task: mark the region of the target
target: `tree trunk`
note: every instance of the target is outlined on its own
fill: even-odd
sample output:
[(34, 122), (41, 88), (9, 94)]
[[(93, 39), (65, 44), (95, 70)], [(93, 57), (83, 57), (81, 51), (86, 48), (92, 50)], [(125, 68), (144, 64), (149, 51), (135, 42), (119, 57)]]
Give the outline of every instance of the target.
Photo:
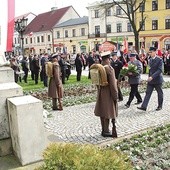
[(139, 33), (138, 32), (134, 32), (135, 40), (135, 49), (137, 52), (138, 54), (139, 52)]

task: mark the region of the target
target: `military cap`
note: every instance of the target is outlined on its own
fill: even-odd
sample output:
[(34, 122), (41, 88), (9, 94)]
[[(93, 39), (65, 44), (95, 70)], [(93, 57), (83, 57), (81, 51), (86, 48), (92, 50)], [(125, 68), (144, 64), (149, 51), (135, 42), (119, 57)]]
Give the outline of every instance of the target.
[(156, 48), (155, 47), (151, 47), (150, 46), (149, 51), (156, 51)]
[(52, 57), (52, 59), (57, 58), (58, 58), (58, 54), (53, 54)]
[(117, 52), (113, 52), (112, 51), (111, 56), (115, 56), (116, 55), (117, 57)]
[(136, 57), (137, 54), (136, 53), (132, 53), (131, 52), (130, 57)]
[(110, 53), (111, 55), (110, 51), (105, 51), (107, 52), (102, 52), (101, 55), (102, 58), (110, 58)]

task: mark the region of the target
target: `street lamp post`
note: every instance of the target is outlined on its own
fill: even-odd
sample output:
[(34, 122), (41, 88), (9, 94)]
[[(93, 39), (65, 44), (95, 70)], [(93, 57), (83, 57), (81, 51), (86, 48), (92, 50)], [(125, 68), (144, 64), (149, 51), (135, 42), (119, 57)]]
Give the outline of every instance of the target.
[(24, 39), (23, 34), (27, 25), (27, 22), (28, 18), (24, 18), (24, 17), (21, 19), (17, 19), (19, 20), (15, 21), (15, 30), (19, 33), (20, 37), (20, 41), (21, 39), (20, 43), (21, 47), (21, 52), (23, 56), (24, 54)]
[(50, 30), (52, 37), (52, 53), (54, 53), (54, 30), (52, 29)]

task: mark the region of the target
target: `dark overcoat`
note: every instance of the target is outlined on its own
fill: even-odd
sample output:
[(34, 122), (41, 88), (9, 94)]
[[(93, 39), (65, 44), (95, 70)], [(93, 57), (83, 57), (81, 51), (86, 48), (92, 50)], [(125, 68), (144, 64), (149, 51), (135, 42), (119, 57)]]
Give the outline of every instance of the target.
[(163, 68), (163, 62), (161, 58), (157, 57), (154, 58), (156, 59), (152, 59), (152, 57), (149, 61), (149, 77), (151, 76), (153, 79), (149, 82), (147, 83), (150, 84), (162, 84), (163, 82), (163, 74), (162, 76)]
[(118, 114), (118, 107), (117, 102), (118, 96), (117, 81), (115, 77), (114, 69), (110, 66), (109, 67), (105, 67), (105, 68), (107, 75), (108, 85), (106, 86), (98, 86), (98, 91), (97, 100), (94, 112), (96, 116), (102, 117), (108, 119), (114, 119)]
[(61, 73), (59, 64), (56, 62), (54, 63), (53, 64), (53, 77), (50, 78), (48, 90), (48, 96), (52, 98), (62, 98), (63, 96), (63, 87), (61, 79)]

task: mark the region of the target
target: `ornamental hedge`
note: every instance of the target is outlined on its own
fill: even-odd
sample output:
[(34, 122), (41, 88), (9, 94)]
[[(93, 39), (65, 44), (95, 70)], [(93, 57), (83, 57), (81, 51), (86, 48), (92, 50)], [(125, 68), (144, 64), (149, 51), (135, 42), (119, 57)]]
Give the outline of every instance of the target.
[(36, 170), (132, 170), (131, 162), (129, 160), (127, 156), (123, 154), (119, 151), (114, 151), (110, 149), (105, 148), (99, 148), (95, 146), (91, 145), (85, 145), (66, 143), (67, 144), (61, 143), (53, 143), (55, 144), (50, 144), (48, 148), (45, 150), (43, 155), (44, 159), (44, 165), (43, 165)]

